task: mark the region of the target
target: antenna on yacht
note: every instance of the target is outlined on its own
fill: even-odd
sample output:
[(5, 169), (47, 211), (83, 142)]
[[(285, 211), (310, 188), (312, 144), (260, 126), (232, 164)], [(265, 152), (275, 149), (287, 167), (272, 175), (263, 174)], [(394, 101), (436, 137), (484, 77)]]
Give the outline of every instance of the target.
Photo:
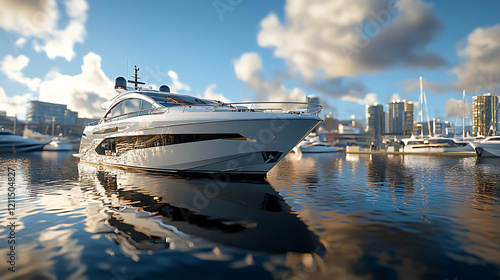
[(146, 83), (138, 81), (140, 78), (141, 77), (138, 77), (138, 73), (139, 69), (135, 64), (134, 69), (134, 75), (131, 77), (135, 79), (133, 80), (129, 80), (126, 82), (132, 83), (134, 84), (134, 88), (137, 89), (139, 88), (138, 85), (143, 85)]

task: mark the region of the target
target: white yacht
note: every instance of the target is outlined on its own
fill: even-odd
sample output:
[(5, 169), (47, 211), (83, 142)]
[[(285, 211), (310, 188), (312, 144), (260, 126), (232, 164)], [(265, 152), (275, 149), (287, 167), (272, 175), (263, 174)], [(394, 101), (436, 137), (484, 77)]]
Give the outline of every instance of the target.
[(318, 114), (322, 107), (316, 105), (310, 109), (307, 103), (289, 102), (280, 103), (272, 102), (234, 103), (228, 104), (170, 92), (169, 86), (162, 86), (157, 90), (137, 88), (137, 67), (134, 81), (136, 89), (126, 89), (126, 81), (122, 76), (116, 79), (115, 89), (120, 93), (104, 104), (105, 112), (99, 121), (88, 125), (84, 130), (78, 155), (83, 161), (114, 166), (164, 172), (211, 173), (232, 173), (242, 175), (264, 175), (273, 167), (296, 145), (322, 121)]
[(471, 145), (474, 149), (475, 150), (478, 157), (500, 157), (500, 136), (490, 136), (481, 141), (473, 142), (470, 143)]
[(15, 153), (37, 151), (42, 151), (43, 148), (47, 143), (38, 142), (28, 138), (25, 138), (19, 135), (15, 135), (9, 130), (0, 130), (0, 153)]
[(297, 145), (298, 149), (303, 153), (327, 153), (336, 152), (337, 148), (332, 146), (327, 142), (320, 140), (319, 136), (315, 136), (308, 139), (306, 138)]
[(57, 137), (55, 137), (42, 149), (45, 151), (69, 151), (73, 150), (73, 144), (65, 140), (61, 139)]
[(401, 141), (404, 143), (403, 150), (404, 153), (420, 154), (432, 154), (453, 153), (457, 153), (474, 154), (474, 150), (468, 142), (458, 142), (450, 138), (438, 137), (418, 138), (412, 135), (412, 137), (408, 138), (403, 138)]

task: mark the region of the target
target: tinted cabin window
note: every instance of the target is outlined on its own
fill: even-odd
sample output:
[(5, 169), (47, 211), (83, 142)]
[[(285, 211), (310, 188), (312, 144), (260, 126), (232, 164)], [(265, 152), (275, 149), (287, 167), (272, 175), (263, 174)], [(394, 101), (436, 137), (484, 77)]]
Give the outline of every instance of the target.
[(111, 110), (111, 112), (107, 115), (110, 117), (114, 117), (118, 116), (122, 114), (122, 108), (123, 102), (122, 102), (118, 104)]
[(140, 107), (141, 112), (143, 110), (147, 110), (152, 108), (152, 104), (149, 103), (149, 102), (142, 100), (141, 105), (141, 109)]
[(141, 108), (141, 100), (139, 99), (128, 99), (122, 102), (123, 104), (124, 102), (124, 114), (130, 114), (128, 113), (138, 112)]
[(106, 118), (114, 118), (121, 115), (125, 115), (117, 119), (124, 118), (138, 116), (140, 111), (144, 111), (146, 112), (141, 112), (141, 115), (149, 113), (145, 110), (149, 110), (153, 108), (152, 104), (146, 101), (139, 99), (133, 98), (135, 99), (128, 99), (123, 101), (118, 104), (107, 114)]
[(183, 105), (218, 105), (218, 103), (212, 101), (194, 97), (185, 95), (176, 94), (154, 93), (143, 93), (152, 98), (161, 105), (165, 107), (169, 107)]

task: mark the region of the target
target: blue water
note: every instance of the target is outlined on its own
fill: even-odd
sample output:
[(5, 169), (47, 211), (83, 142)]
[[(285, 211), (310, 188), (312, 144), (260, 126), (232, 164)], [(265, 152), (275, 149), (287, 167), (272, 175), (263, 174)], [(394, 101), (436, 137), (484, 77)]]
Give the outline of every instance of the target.
[[(21, 155), (2, 155), (0, 163), (0, 279), (500, 279), (500, 160), (478, 160), (472, 157), (380, 156), (335, 154), (299, 155), (291, 154), (268, 174), (268, 182), (227, 182), (205, 178), (190, 178), (130, 171), (80, 163), (68, 153), (39, 152)], [(9, 184), (13, 179), (15, 183), (16, 207), (12, 213), (8, 211)], [(14, 231), (15, 249), (11, 250), (9, 242), (12, 231), (7, 227), (13, 220), (16, 226)], [(15, 169), (15, 173), (10, 182), (7, 168)], [(14, 263), (7, 263), (14, 251)]]

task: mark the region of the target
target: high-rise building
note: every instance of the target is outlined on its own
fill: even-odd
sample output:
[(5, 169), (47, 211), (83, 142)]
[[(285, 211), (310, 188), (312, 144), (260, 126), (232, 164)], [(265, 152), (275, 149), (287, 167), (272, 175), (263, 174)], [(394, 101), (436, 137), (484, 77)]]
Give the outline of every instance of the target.
[(70, 110), (67, 107), (67, 105), (38, 101), (29, 101), (28, 106), (26, 117), (26, 122), (32, 124), (52, 123), (53, 119), (55, 124), (76, 125), (77, 121), (78, 113)]
[(405, 129), (404, 133), (405, 135), (410, 134), (410, 136), (413, 132), (414, 127), (414, 105), (412, 101), (406, 101), (405, 103), (404, 101), (405, 125)]
[(480, 135), (485, 136), (492, 135), (496, 135), (499, 130), (499, 116), (498, 112), (499, 102), (500, 101), (499, 96), (493, 95), (487, 93), (481, 96), (473, 96), (473, 135), (478, 136)]
[(445, 127), (445, 123), (443, 123), (438, 119), (434, 118), (431, 123), (432, 127), (432, 135), (435, 136), (442, 136), (445, 131), (446, 125)]
[(381, 143), (382, 136), (385, 132), (385, 120), (384, 109), (383, 105), (374, 104), (366, 107), (366, 132), (370, 133), (374, 136), (375, 140), (379, 141)]
[(330, 132), (328, 131), (332, 131), (338, 128), (339, 120), (336, 118), (334, 118), (332, 113), (331, 112), (325, 116), (324, 119), (323, 127), (325, 131)]
[(398, 101), (394, 101), (387, 104), (386, 132), (386, 133), (391, 134), (406, 135), (410, 135), (413, 131), (413, 126), (414, 116), (413, 111), (414, 107), (412, 101), (403, 101), (402, 102)]

